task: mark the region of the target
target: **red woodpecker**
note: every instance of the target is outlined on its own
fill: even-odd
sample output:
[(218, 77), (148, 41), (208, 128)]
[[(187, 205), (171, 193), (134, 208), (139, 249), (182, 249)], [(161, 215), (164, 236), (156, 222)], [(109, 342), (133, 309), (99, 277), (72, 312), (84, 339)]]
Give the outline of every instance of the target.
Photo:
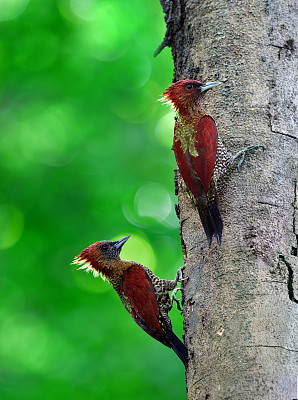
[(260, 147), (265, 148), (262, 146), (252, 146), (242, 150), (233, 156), (225, 149), (218, 135), (216, 126), (213, 118), (204, 112), (201, 105), (201, 99), (207, 90), (220, 84), (220, 82), (214, 82), (202, 83), (198, 81), (186, 79), (172, 84), (166, 89), (161, 100), (171, 104), (177, 112), (177, 118), (175, 123), (173, 147), (177, 164), (183, 179), (189, 191), (191, 197), (198, 210), (203, 227), (207, 237), (209, 246), (211, 245), (212, 237), (216, 236), (219, 246), (221, 241), (223, 225), (221, 216), (217, 204), (216, 197), (217, 182), (220, 176), (233, 166), (236, 160), (241, 157), (237, 167), (239, 167), (243, 161), (246, 152), (252, 149)]
[(133, 261), (128, 261), (120, 259), (120, 252), (124, 243), (128, 240), (130, 236), (126, 236), (116, 241), (100, 241), (93, 244), (86, 248), (74, 259), (73, 264), (80, 265), (79, 269), (86, 269), (87, 272), (92, 271), (95, 277), (100, 276), (111, 284), (119, 296), (124, 306), (138, 325), (148, 334), (166, 346), (172, 348), (187, 368), (188, 356), (187, 349), (180, 339), (173, 333), (171, 321), (168, 313), (172, 307), (173, 300), (178, 301), (175, 296), (175, 291), (171, 298), (168, 293), (177, 286), (177, 282), (182, 280), (182, 276), (181, 267), (178, 271), (174, 280), (159, 279), (151, 270), (144, 266)]

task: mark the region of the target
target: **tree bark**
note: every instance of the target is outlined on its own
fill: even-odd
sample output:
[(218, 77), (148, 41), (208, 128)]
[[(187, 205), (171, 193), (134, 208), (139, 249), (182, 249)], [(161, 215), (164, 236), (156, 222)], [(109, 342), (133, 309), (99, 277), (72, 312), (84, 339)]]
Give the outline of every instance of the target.
[(239, 170), (235, 169), (222, 182), (219, 197), (219, 204), (224, 226), (222, 243), (219, 248), (214, 238), (210, 250), (197, 212), (178, 176), (181, 238), (186, 267), (185, 274), (189, 279), (184, 285), (184, 317), (185, 339), (190, 355), (187, 383), (189, 400), (239, 399), (286, 400), (297, 399), (298, 351), (298, 170), (297, 89), (298, 74), (297, 51), (297, 34), (298, 26), (297, 3), (293, 0), (238, 1), (216, 0), (189, 0), (171, 1), (161, 0), (167, 24), (167, 33), (163, 44), (171, 46), (175, 69), (174, 80), (190, 78), (205, 81), (220, 80), (223, 84), (205, 95), (205, 111), (215, 119), (221, 139), (232, 154), (252, 144), (263, 144), (267, 150), (250, 153)]

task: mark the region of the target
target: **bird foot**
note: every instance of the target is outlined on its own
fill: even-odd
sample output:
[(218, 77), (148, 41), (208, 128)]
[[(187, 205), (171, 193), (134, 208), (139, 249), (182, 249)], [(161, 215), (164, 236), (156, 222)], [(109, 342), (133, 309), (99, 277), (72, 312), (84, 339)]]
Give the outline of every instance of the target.
[(177, 282), (181, 282), (185, 281), (189, 279), (188, 277), (183, 278), (183, 273), (181, 272), (185, 269), (185, 265), (184, 265), (178, 269), (176, 274), (175, 281)]
[(177, 305), (177, 309), (182, 312), (183, 310), (182, 306), (181, 308), (181, 303), (180, 303), (182, 299), (178, 299), (176, 296), (176, 292), (177, 294), (178, 290), (182, 290), (181, 291), (184, 289), (180, 288), (175, 288), (177, 289), (174, 289), (172, 293), (171, 298), (172, 304), (174, 300), (175, 301)]
[(252, 145), (254, 146), (250, 146), (244, 149), (243, 149), (235, 154), (232, 159), (232, 164), (233, 166), (235, 162), (239, 157), (240, 159), (237, 166), (238, 170), (239, 170), (244, 160), (246, 153), (254, 149), (261, 148), (264, 152), (265, 148), (263, 145)]

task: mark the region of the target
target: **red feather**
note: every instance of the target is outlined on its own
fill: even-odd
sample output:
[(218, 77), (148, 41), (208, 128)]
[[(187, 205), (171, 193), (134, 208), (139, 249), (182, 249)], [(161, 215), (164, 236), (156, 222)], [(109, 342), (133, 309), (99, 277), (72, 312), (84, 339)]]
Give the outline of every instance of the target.
[(189, 150), (183, 151), (180, 140), (176, 140), (174, 137), (173, 149), (175, 154), (176, 161), (183, 179), (188, 188), (198, 200), (203, 196), (203, 201), (205, 200), (204, 187), (202, 182), (199, 177), (194, 168), (194, 164), (191, 156)]
[(128, 269), (124, 274), (122, 282), (123, 286), (123, 293), (127, 298), (132, 308), (130, 309), (126, 307), (131, 316), (144, 331), (167, 346), (170, 346), (165, 340), (165, 335), (159, 322), (159, 309), (154, 288), (150, 279), (143, 267), (139, 264), (135, 264)]
[(201, 117), (198, 121), (194, 123), (194, 131), (195, 135), (194, 140), (194, 144), (198, 154), (196, 157), (192, 156), (194, 168), (200, 179), (203, 182), (205, 193), (208, 191), (216, 160), (218, 137), (217, 129), (214, 120), (210, 116), (204, 115), (206, 116)]
[(175, 153), (176, 161), (183, 179), (190, 192), (192, 199), (197, 207), (199, 212), (200, 218), (208, 240), (209, 246), (211, 245), (212, 237), (216, 236), (219, 245), (221, 241), (222, 231), (223, 226), (221, 216), (216, 201), (216, 187), (210, 187), (211, 180), (213, 175), (217, 155), (218, 139), (217, 129), (213, 119), (209, 116), (205, 115), (200, 105), (201, 101), (206, 89), (216, 86), (220, 82), (211, 82), (204, 84), (194, 80), (183, 80), (174, 83), (167, 88), (164, 93), (164, 100), (170, 101), (178, 113), (178, 117), (175, 124), (174, 139), (173, 149)]
[[(202, 196), (203, 192), (206, 194), (208, 190), (215, 165), (218, 139), (217, 129), (214, 120), (209, 116), (204, 116), (199, 119), (194, 121), (193, 128), (193, 134), (194, 146), (198, 154), (197, 156), (192, 156), (188, 150), (184, 152), (181, 146), (181, 142), (174, 137), (173, 147), (178, 167), (185, 182), (188, 188), (194, 195), (198, 199)], [(180, 121), (175, 126), (175, 132), (181, 128)]]

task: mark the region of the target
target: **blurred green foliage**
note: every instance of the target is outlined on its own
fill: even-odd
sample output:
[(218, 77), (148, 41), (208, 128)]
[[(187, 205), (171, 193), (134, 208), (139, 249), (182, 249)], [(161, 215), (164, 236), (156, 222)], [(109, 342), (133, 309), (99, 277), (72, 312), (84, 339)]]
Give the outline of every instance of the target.
[[(0, 81), (1, 85), (0, 184), (0, 399), (117, 399), (121, 400), (186, 399), (183, 365), (174, 353), (144, 333), (133, 321), (108, 283), (69, 266), (72, 260), (83, 248), (97, 240), (115, 239), (132, 234), (122, 253), (123, 258), (136, 260), (151, 268), (160, 277), (174, 278), (177, 267), (182, 265), (178, 223), (174, 210), (175, 203), (173, 178), (174, 158), (171, 150), (173, 113), (156, 101), (172, 79), (172, 63), (169, 49), (165, 49), (155, 60), (152, 54), (162, 40), (165, 30), (162, 11), (158, 1), (120, 0), (0, 0)], [(182, 317), (174, 309), (171, 314), (176, 334), (182, 335)]]

